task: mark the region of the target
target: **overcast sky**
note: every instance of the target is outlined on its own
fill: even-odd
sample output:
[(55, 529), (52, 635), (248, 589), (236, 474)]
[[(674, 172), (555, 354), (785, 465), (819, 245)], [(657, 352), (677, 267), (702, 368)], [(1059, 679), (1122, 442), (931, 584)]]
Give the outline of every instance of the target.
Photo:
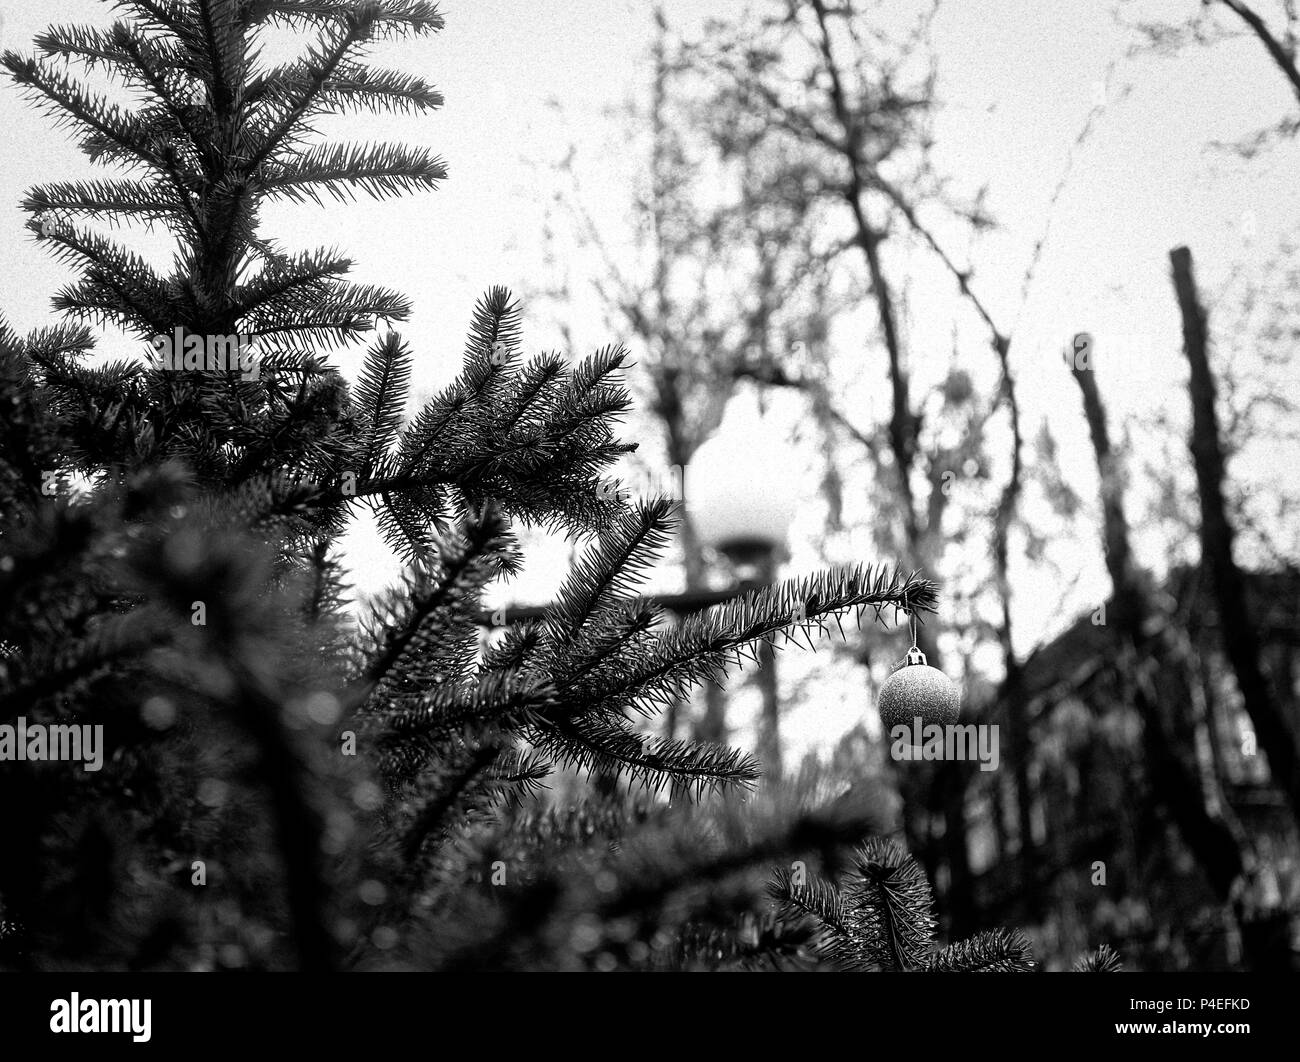
[[(1257, 270), (1297, 224), (1297, 146), (1288, 142), (1247, 163), (1207, 145), (1243, 138), (1296, 107), (1257, 41), (1247, 38), (1166, 58), (1125, 56), (1135, 38), (1111, 17), (1109, 3), (1045, 4), (1038, 0), (954, 0), (943, 6), (933, 27), (943, 110), (936, 128), (936, 165), (967, 190), (988, 184), (988, 206), (1003, 230), (976, 249), (976, 284), (1003, 323), (1017, 322), (1015, 355), (1028, 427), (1048, 417), (1066, 443), (1067, 471), (1092, 482), (1077, 398), (1057, 353), (1067, 336), (1083, 329), (1098, 335), (1102, 359), (1107, 336), (1128, 336), (1124, 352), (1105, 360), (1101, 382), (1114, 414), (1140, 420), (1167, 406), (1186, 407), (1177, 317), (1168, 278), (1168, 249), (1181, 243), (1192, 247), (1202, 287), (1211, 301), (1235, 272)], [(356, 281), (385, 283), (410, 295), (416, 312), (404, 331), (419, 354), (414, 387), (425, 393), (457, 371), (473, 301), (489, 286), (502, 283), (522, 293), (546, 286), (541, 243), (549, 165), (573, 142), (592, 166), (586, 177), (596, 213), (616, 217), (625, 207), (640, 160), (598, 158), (611, 138), (605, 109), (645, 90), (651, 5), (621, 0), (454, 0), (442, 6), (448, 26), (437, 36), (386, 48), (380, 59), (427, 76), (447, 96), (444, 110), (420, 119), (351, 123), (342, 134), (428, 143), (450, 162), (450, 179), (432, 195), (322, 210), (285, 206), (266, 211), (266, 226), (292, 246), (336, 243), (357, 258)], [(5, 161), (0, 169), (0, 308), (20, 330), (50, 323), (49, 296), (69, 279), (24, 230), (18, 200), (31, 184), (93, 173), (74, 146), (6, 82), (0, 92)], [(111, 5), (85, 0), (0, 1), (0, 46), (26, 52), (35, 33), (51, 22), (105, 21)], [(1022, 626), (1032, 640), (1061, 620), (1055, 599), (1032, 588), (1018, 597)], [(368, 591), (395, 569), (364, 530), (352, 538), (352, 555)], [(671, 23), (688, 31), (705, 15), (740, 10), (737, 2), (678, 0), (665, 4)], [(1020, 278), (1051, 213), (1050, 236), (1027, 304), (1020, 308)], [(630, 337), (603, 335), (589, 303), (577, 303), (569, 326), (591, 344)], [(554, 317), (529, 317), (526, 347), (555, 344)], [(1099, 552), (1092, 548), (1080, 594), (1104, 590)], [(1195, 0), (1142, 4), (1175, 18), (1199, 8)], [(1095, 107), (1094, 132), (1071, 158), (1072, 146)], [(360, 365), (360, 351), (339, 357), (348, 376)], [(1053, 210), (1049, 202), (1068, 164), (1070, 175)], [(546, 593), (544, 575), (520, 596)], [(115, 354), (126, 350), (120, 337), (105, 342)]]

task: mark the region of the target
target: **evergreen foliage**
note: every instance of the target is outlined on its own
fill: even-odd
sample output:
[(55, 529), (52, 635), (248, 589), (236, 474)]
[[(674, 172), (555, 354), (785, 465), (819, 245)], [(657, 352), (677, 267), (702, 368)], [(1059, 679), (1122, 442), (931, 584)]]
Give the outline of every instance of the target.
[(1121, 956), (1107, 944), (1102, 946), (1077, 960), (1072, 967), (1074, 972), (1098, 972), (1102, 973), (1121, 972), (1123, 965)]
[(810, 925), (811, 952), (833, 968), (858, 971), (1022, 972), (1034, 969), (1029, 944), (1018, 931), (986, 931), (970, 939), (933, 951), (935, 922), (930, 888), (918, 863), (895, 842), (873, 837), (856, 852), (851, 875), (842, 886), (819, 878), (801, 881), (784, 869), (775, 875), (770, 891), (778, 905), (778, 916)]

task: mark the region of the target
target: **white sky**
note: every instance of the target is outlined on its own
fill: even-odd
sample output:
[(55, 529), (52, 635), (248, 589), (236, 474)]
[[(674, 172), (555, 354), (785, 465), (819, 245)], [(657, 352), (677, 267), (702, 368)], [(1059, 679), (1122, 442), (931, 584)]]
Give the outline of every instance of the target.
[[(1089, 331), (1099, 338), (1100, 383), (1113, 417), (1139, 427), (1161, 411), (1185, 418), (1185, 368), (1168, 272), (1168, 250), (1181, 242), (1192, 247), (1202, 288), (1211, 302), (1234, 273), (1255, 271), (1297, 225), (1297, 144), (1288, 142), (1246, 164), (1206, 145), (1243, 138), (1297, 107), (1281, 76), (1251, 37), (1164, 58), (1124, 56), (1134, 38), (1110, 17), (1108, 3), (1046, 4), (1032, 0), (949, 0), (934, 23), (943, 112), (936, 127), (937, 166), (966, 191), (988, 184), (987, 206), (1003, 228), (976, 249), (976, 285), (1005, 327), (1017, 316), (1021, 277), (1078, 133), (1093, 106), (1105, 101), (1093, 134), (1079, 151), (1052, 218), (1050, 238), (1014, 339), (1028, 434), (1046, 417), (1061, 440), (1064, 471), (1087, 502), (1096, 494), (1077, 392), (1057, 353), (1072, 332)], [(521, 295), (548, 285), (540, 240), (551, 162), (576, 142), (598, 215), (619, 217), (641, 160), (598, 158), (612, 136), (605, 109), (645, 89), (651, 6), (629, 0), (450, 0), (443, 34), (385, 49), (381, 61), (424, 74), (446, 94), (446, 107), (425, 119), (340, 123), (343, 135), (427, 143), (449, 160), (451, 178), (433, 195), (327, 209), (287, 206), (266, 212), (267, 229), (292, 246), (338, 244), (358, 260), (353, 279), (393, 286), (412, 298), (416, 313), (403, 331), (419, 355), (413, 389), (426, 394), (457, 371), (473, 301), (492, 284), (505, 284)], [(0, 173), (0, 309), (19, 330), (50, 323), (48, 297), (70, 279), (24, 231), (18, 199), (34, 183), (93, 174), (83, 155), (6, 81), (0, 91), (4, 152)], [(107, 21), (110, 5), (86, 0), (0, 1), (0, 47), (28, 52), (33, 34), (52, 22)], [(797, 710), (787, 729), (797, 747), (827, 741), (864, 716), (861, 676), (850, 675), (832, 702)], [(1023, 571), (1017, 582), (1017, 611), (1024, 649), (1065, 620), (1056, 588)], [(1070, 609), (1098, 600), (1106, 585), (1095, 537), (1083, 544), (1057, 543), (1068, 566), (1073, 555), (1080, 582)], [(395, 570), (378, 539), (362, 527), (348, 542), (364, 591), (375, 591)], [(705, 16), (740, 10), (738, 2), (677, 0), (665, 4), (672, 24), (688, 28)], [(589, 300), (566, 323), (591, 347), (629, 337), (605, 334)], [(526, 319), (527, 350), (559, 345), (553, 317), (537, 308)], [(555, 553), (547, 551), (536, 579), (515, 588), (520, 599), (543, 600), (556, 581)], [(1233, 469), (1264, 486), (1283, 466), (1280, 455), (1252, 455)], [(1194, 0), (1142, 3), (1175, 19), (1200, 7)], [(360, 364), (360, 349), (337, 358), (350, 377)], [(106, 338), (103, 350), (124, 353), (121, 336)], [(1300, 395), (1300, 374), (1293, 365), (1288, 391)], [(947, 320), (936, 323), (936, 341), (947, 344)]]

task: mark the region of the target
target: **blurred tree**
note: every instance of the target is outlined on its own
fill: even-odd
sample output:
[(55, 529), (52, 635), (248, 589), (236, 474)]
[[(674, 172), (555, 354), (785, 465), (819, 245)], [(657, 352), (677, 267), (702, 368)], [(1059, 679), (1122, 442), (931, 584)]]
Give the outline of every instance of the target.
[(1173, 622), (1154, 602), (1152, 579), (1134, 561), (1124, 500), (1126, 474), (1122, 457), (1113, 447), (1093, 367), (1075, 364), (1070, 369), (1080, 389), (1099, 473), (1105, 558), (1114, 589), (1107, 620), (1115, 634), (1116, 668), (1127, 697), (1141, 718), (1141, 740), (1150, 779), (1150, 799), (1167, 810), (1219, 901), (1239, 921), (1248, 965), (1259, 970), (1278, 967), (1278, 943), (1259, 934), (1244, 915), (1241, 901), (1259, 867), (1253, 844), (1228, 804), (1207, 802), (1195, 747), (1191, 668), (1186, 641)]

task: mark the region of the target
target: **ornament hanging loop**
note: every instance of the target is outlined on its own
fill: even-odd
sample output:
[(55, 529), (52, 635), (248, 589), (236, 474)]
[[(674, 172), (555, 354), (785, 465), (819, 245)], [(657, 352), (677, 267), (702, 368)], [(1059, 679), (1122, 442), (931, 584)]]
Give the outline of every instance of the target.
[(908, 608), (907, 612), (911, 637), (911, 648), (907, 651), (904, 661), (896, 667), (905, 667), (909, 665), (928, 665), (926, 655), (919, 649), (918, 642), (917, 619), (915, 613)]

